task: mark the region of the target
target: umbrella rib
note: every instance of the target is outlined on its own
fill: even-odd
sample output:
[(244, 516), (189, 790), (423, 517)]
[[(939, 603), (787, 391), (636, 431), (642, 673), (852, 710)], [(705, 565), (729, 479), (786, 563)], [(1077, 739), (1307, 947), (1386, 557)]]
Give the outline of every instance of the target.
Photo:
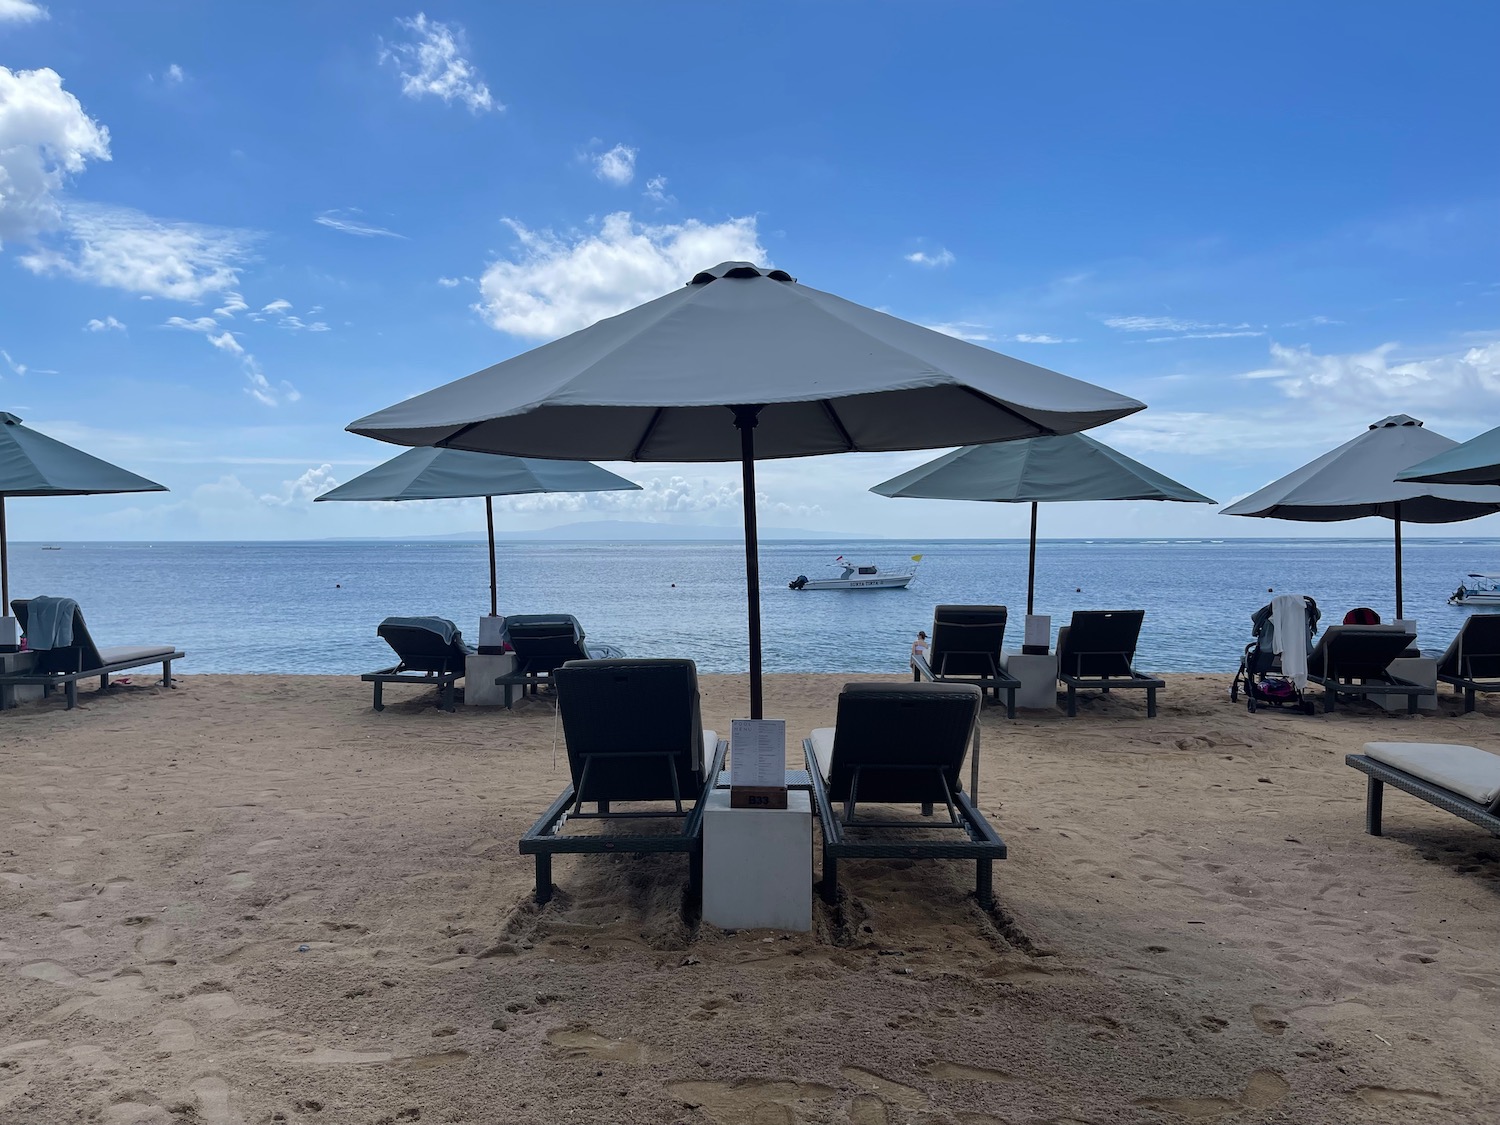
[(846, 451), (852, 451), (856, 448), (854, 441), (839, 417), (830, 400), (822, 398), (819, 402), (829, 420), (836, 429), (844, 443)]
[(655, 409), (643, 432), (639, 441), (633, 449), (630, 457), (630, 461), (638, 461), (647, 443), (653, 435), (664, 413), (664, 407)]
[(1056, 431), (1043, 427), (1017, 410), (969, 386), (960, 384), (959, 389), (1010, 416), (1036, 429), (1036, 433), (1030, 436), (1056, 436)]

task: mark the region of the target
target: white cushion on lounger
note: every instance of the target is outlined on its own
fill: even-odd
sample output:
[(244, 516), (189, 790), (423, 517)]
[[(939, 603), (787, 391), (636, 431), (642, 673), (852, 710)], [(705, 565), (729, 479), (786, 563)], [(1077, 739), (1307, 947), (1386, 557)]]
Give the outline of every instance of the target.
[(702, 733), (702, 743), (700, 753), (693, 764), (694, 770), (701, 770), (713, 761), (713, 757), (717, 747), (718, 737), (715, 731), (704, 729)]
[(172, 655), (177, 650), (172, 646), (148, 646), (122, 646), (100, 647), (98, 652), (105, 665), (129, 662), (147, 662)]
[(1470, 799), (1479, 804), (1489, 806), (1500, 794), (1500, 756), (1469, 745), (1389, 742), (1371, 742), (1365, 744), (1364, 751), (1367, 756)]
[(815, 764), (824, 780), (829, 779), (831, 767), (836, 728), (820, 728), (812, 730), (810, 738)]

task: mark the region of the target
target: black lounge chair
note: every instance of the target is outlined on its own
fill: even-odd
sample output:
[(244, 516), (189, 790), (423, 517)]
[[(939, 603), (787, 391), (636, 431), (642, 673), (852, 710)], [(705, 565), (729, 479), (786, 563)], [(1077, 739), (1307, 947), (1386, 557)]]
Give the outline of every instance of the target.
[[(1006, 845), (962, 790), (960, 772), (972, 739), (971, 788), (977, 786), (980, 690), (976, 685), (933, 683), (881, 684), (847, 683), (839, 696), (836, 727), (815, 730), (803, 745), (823, 840), (821, 893), (830, 903), (836, 899), (840, 859), (958, 859), (976, 862), (976, 898), (986, 910), (993, 905), (993, 860), (1006, 858)], [(930, 823), (911, 819), (886, 820), (858, 817), (859, 806), (863, 804), (918, 805), (925, 817), (941, 804), (947, 815)], [(938, 831), (949, 838), (920, 838)]]
[(172, 687), (171, 662), (185, 657), (184, 652), (171, 645), (97, 646), (89, 633), (81, 611), (75, 604), (73, 609), (71, 644), (64, 647), (41, 649), (30, 643), (28, 626), (33, 599), (16, 599), (11, 603), (14, 614), (23, 631), (28, 631), (28, 641), (37, 658), (33, 672), (0, 675), (0, 682), (9, 685), (41, 684), (45, 696), (60, 686), (65, 688), (68, 710), (77, 706), (77, 683), (79, 679), (99, 677), (101, 691), (108, 687), (110, 674), (161, 663), (163, 687)]
[(1156, 693), (1165, 686), (1164, 680), (1136, 670), (1133, 663), (1144, 616), (1144, 610), (1080, 610), (1073, 613), (1070, 625), (1060, 627), (1057, 641), (1058, 679), (1067, 687), (1067, 715), (1077, 716), (1077, 690), (1145, 689), (1147, 695), (1147, 717), (1156, 717)]
[(392, 683), (437, 686), (440, 691), (440, 706), (447, 712), (455, 711), (455, 684), (465, 676), (467, 655), (473, 655), (473, 649), (465, 643), (458, 628), (452, 621), (438, 617), (389, 617), (376, 628), (378, 633), (400, 657), (397, 665), (360, 676), (361, 680), (373, 684), (373, 706), (376, 711), (384, 710), (383, 687)]
[(496, 685), (505, 687), (505, 707), (512, 707), (512, 688), (535, 695), (543, 684), (552, 684), (554, 671), (569, 662), (624, 655), (610, 646), (585, 645), (583, 628), (575, 617), (565, 614), (530, 614), (507, 616), (504, 635), (514, 654), (515, 664), (511, 672), (495, 679)]
[(1339, 699), (1356, 699), (1377, 696), (1403, 695), (1407, 697), (1409, 714), (1417, 713), (1419, 697), (1435, 695), (1436, 687), (1421, 685), (1390, 673), (1389, 665), (1409, 648), (1413, 639), (1403, 628), (1393, 625), (1333, 625), (1324, 630), (1308, 659), (1308, 681), (1324, 687), (1323, 708), (1325, 714), (1334, 711)]
[(1476, 692), (1500, 692), (1500, 615), (1475, 614), (1468, 617), (1451, 643), (1438, 659), (1437, 676), (1439, 681), (1453, 685), (1456, 693), (1461, 691), (1464, 697), (1464, 713), (1473, 712), (1476, 704)]
[[(702, 728), (695, 663), (684, 659), (597, 659), (570, 662), (553, 671), (572, 781), (520, 840), (520, 854), (536, 856), (535, 900), (540, 904), (552, 898), (551, 861), (555, 853), (630, 854), (683, 852), (689, 855), (689, 898), (702, 900), (702, 817), (706, 799), (724, 762), (729, 743)], [(585, 820), (618, 821), (679, 819), (682, 827), (675, 833), (565, 833), (568, 822)], [(614, 803), (670, 803), (670, 808), (614, 811)], [(595, 812), (584, 812), (585, 802), (596, 806)]]
[(1445, 744), (1371, 742), (1364, 745), (1364, 754), (1347, 754), (1345, 763), (1367, 775), (1366, 832), (1377, 837), (1382, 834), (1383, 788), (1386, 783), (1486, 829), (1500, 837), (1500, 756), (1475, 747)]
[(1015, 718), (1015, 695), (1022, 683), (1001, 666), (1004, 635), (1007, 619), (1007, 607), (996, 605), (938, 605), (934, 611), (930, 651), (927, 656), (913, 655), (913, 664), (920, 678), (931, 682), (975, 684), (999, 703), (1001, 691), (1006, 693), (1006, 717)]

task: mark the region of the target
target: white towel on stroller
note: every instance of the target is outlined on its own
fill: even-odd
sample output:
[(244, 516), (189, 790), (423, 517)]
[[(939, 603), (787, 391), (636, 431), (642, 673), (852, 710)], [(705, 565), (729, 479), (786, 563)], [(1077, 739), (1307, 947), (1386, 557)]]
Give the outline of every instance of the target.
[(1272, 644), (1273, 650), (1279, 657), (1283, 675), (1293, 683), (1299, 692), (1305, 690), (1307, 683), (1308, 632), (1306, 600), (1303, 595), (1282, 594), (1273, 598), (1271, 603), (1273, 635)]

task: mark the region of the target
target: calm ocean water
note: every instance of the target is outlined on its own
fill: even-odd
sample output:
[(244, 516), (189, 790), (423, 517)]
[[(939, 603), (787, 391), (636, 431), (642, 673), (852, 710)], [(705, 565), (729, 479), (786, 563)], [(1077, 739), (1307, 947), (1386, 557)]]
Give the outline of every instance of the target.
[[(188, 652), (181, 672), (360, 673), (388, 662), (390, 653), (374, 630), (387, 614), (435, 614), (453, 618), (472, 641), (489, 600), (486, 547), (468, 543), (64, 544), (60, 551), (19, 543), (11, 548), (11, 596), (60, 595), (78, 599), (100, 643), (173, 642)], [(1152, 671), (1232, 671), (1247, 637), (1249, 614), (1268, 600), (1267, 588), (1312, 594), (1323, 608), (1325, 625), (1355, 605), (1372, 605), (1386, 620), (1393, 616), (1392, 545), (1380, 540), (1230, 540), (1218, 541), (1050, 541), (1038, 546), (1037, 611), (1052, 615), (1054, 631), (1077, 608), (1146, 608), (1139, 663)], [(1004, 603), (1012, 609), (1008, 642), (1018, 645), (1025, 606), (1026, 543), (1013, 541), (774, 542), (761, 545), (765, 666), (768, 671), (901, 671), (916, 630), (928, 625), (938, 603)], [(592, 639), (619, 645), (632, 656), (687, 656), (708, 672), (743, 671), (747, 667), (743, 546), (737, 543), (501, 543), (500, 612), (572, 612)], [(1444, 603), (1467, 571), (1500, 571), (1500, 539), (1408, 540), (1405, 546), (1405, 614), (1418, 620), (1422, 647), (1446, 645), (1468, 612)], [(793, 592), (786, 583), (799, 574), (831, 576), (830, 560), (839, 555), (895, 566), (922, 552), (917, 580), (904, 592)]]

